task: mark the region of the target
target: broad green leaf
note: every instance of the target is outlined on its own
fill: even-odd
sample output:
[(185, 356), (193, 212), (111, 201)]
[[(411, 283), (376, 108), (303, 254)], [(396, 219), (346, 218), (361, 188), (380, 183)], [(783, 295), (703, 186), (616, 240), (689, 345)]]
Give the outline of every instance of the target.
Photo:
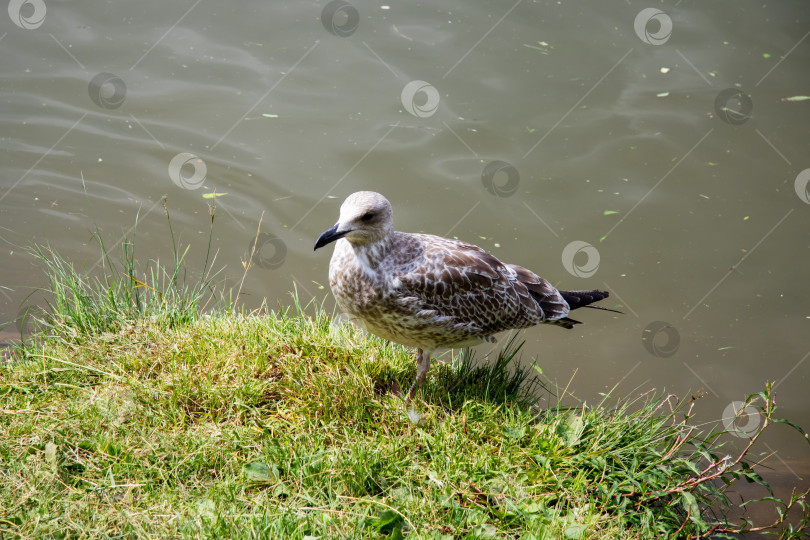
[(692, 493), (684, 491), (685, 492), (681, 492), (681, 498), (684, 509), (687, 512), (692, 516), (699, 516), (700, 511), (695, 497)]
[(497, 529), (493, 525), (489, 524), (479, 524), (471, 529), (470, 533), (467, 536), (467, 538), (479, 540), (489, 539), (493, 539), (497, 537)]
[(391, 535), (395, 538), (402, 538), (401, 528), (404, 520), (400, 514), (392, 510), (385, 510), (376, 517), (367, 520), (367, 523), (379, 533), (387, 535)]
[(581, 417), (573, 412), (568, 412), (562, 415), (561, 421), (557, 427), (557, 434), (566, 446), (570, 447), (576, 445), (579, 441), (584, 429), (584, 424)]
[(260, 482), (272, 482), (276, 480), (276, 477), (268, 464), (261, 462), (255, 462), (244, 465), (243, 469), (248, 478), (253, 481)]
[(572, 525), (568, 527), (564, 530), (564, 536), (566, 539), (577, 540), (582, 539), (587, 528), (583, 525), (576, 524), (578, 525)]

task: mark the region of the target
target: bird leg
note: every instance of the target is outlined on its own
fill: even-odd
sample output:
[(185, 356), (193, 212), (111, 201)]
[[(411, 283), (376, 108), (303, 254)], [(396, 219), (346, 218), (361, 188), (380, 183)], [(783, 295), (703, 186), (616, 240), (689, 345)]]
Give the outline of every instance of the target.
[(430, 365), (430, 351), (425, 352), (422, 348), (417, 349), (417, 373), (416, 378), (409, 390), (406, 400), (409, 404), (414, 397), (416, 388), (425, 381)]

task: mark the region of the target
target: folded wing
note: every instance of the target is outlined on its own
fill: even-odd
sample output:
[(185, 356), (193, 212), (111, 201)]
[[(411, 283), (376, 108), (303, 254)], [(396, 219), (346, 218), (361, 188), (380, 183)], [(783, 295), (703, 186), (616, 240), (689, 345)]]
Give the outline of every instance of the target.
[(550, 322), (565, 318), (569, 311), (569, 306), (557, 290), (549, 282), (523, 267), (505, 264), (475, 245), (428, 235), (412, 235), (422, 248), (413, 252), (413, 258), (402, 265), (396, 276), (394, 285), (403, 305), (418, 317), (432, 320), (433, 324), (440, 324), (452, 332), (467, 335), (490, 335), (504, 330), (529, 327), (544, 322)]

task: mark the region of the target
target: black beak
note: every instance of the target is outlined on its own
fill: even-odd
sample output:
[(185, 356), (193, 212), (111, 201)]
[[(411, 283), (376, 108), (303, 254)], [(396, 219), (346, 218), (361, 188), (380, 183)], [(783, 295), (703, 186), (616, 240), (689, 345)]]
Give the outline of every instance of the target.
[(339, 223), (334, 225), (334, 226), (326, 231), (320, 235), (315, 244), (314, 251), (345, 236), (349, 231), (345, 231), (338, 233), (337, 231)]

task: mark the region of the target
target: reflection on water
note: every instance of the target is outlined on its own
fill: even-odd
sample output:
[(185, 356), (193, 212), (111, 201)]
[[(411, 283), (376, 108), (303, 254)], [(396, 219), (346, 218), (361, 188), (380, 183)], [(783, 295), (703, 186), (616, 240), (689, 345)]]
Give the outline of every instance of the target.
[[(313, 239), (336, 219), (338, 203), (349, 193), (365, 188), (383, 192), (394, 204), (398, 229), (455, 236), (478, 244), (504, 260), (529, 267), (565, 288), (608, 288), (623, 317), (592, 313), (574, 333), (548, 327), (525, 331), (526, 352), (552, 376), (566, 381), (575, 368), (577, 394), (587, 398), (620, 383), (619, 392), (652, 387), (680, 394), (703, 389), (702, 420), (717, 420), (728, 405), (774, 381), (782, 414), (809, 426), (810, 287), (807, 280), (810, 214), (807, 107), (810, 12), (805, 3), (645, 6), (616, 2), (586, 4), (455, 2), (441, 4), (295, 4), (241, 3), (237, 8), (204, 3), (114, 4), (92, 1), (80, 3), (33, 2), (1, 28), (4, 59), (0, 149), (4, 163), (0, 208), (4, 252), (0, 298), (3, 320), (14, 320), (31, 288), (44, 283), (22, 246), (47, 241), (86, 269), (99, 262), (89, 231), (99, 230), (109, 246), (115, 246), (136, 224), (139, 254), (166, 257), (171, 249), (160, 197), (167, 195), (173, 225), (202, 266), (207, 238), (209, 193), (217, 192), (215, 246), (231, 280), (242, 277), (241, 259), (256, 242), (260, 216), (263, 262), (249, 273), (243, 289), (251, 306), (266, 298), (286, 303), (294, 283), (304, 297), (323, 297), (329, 256), (312, 252)], [(774, 433), (768, 444), (799, 473), (809, 471), (806, 451), (792, 434)]]

